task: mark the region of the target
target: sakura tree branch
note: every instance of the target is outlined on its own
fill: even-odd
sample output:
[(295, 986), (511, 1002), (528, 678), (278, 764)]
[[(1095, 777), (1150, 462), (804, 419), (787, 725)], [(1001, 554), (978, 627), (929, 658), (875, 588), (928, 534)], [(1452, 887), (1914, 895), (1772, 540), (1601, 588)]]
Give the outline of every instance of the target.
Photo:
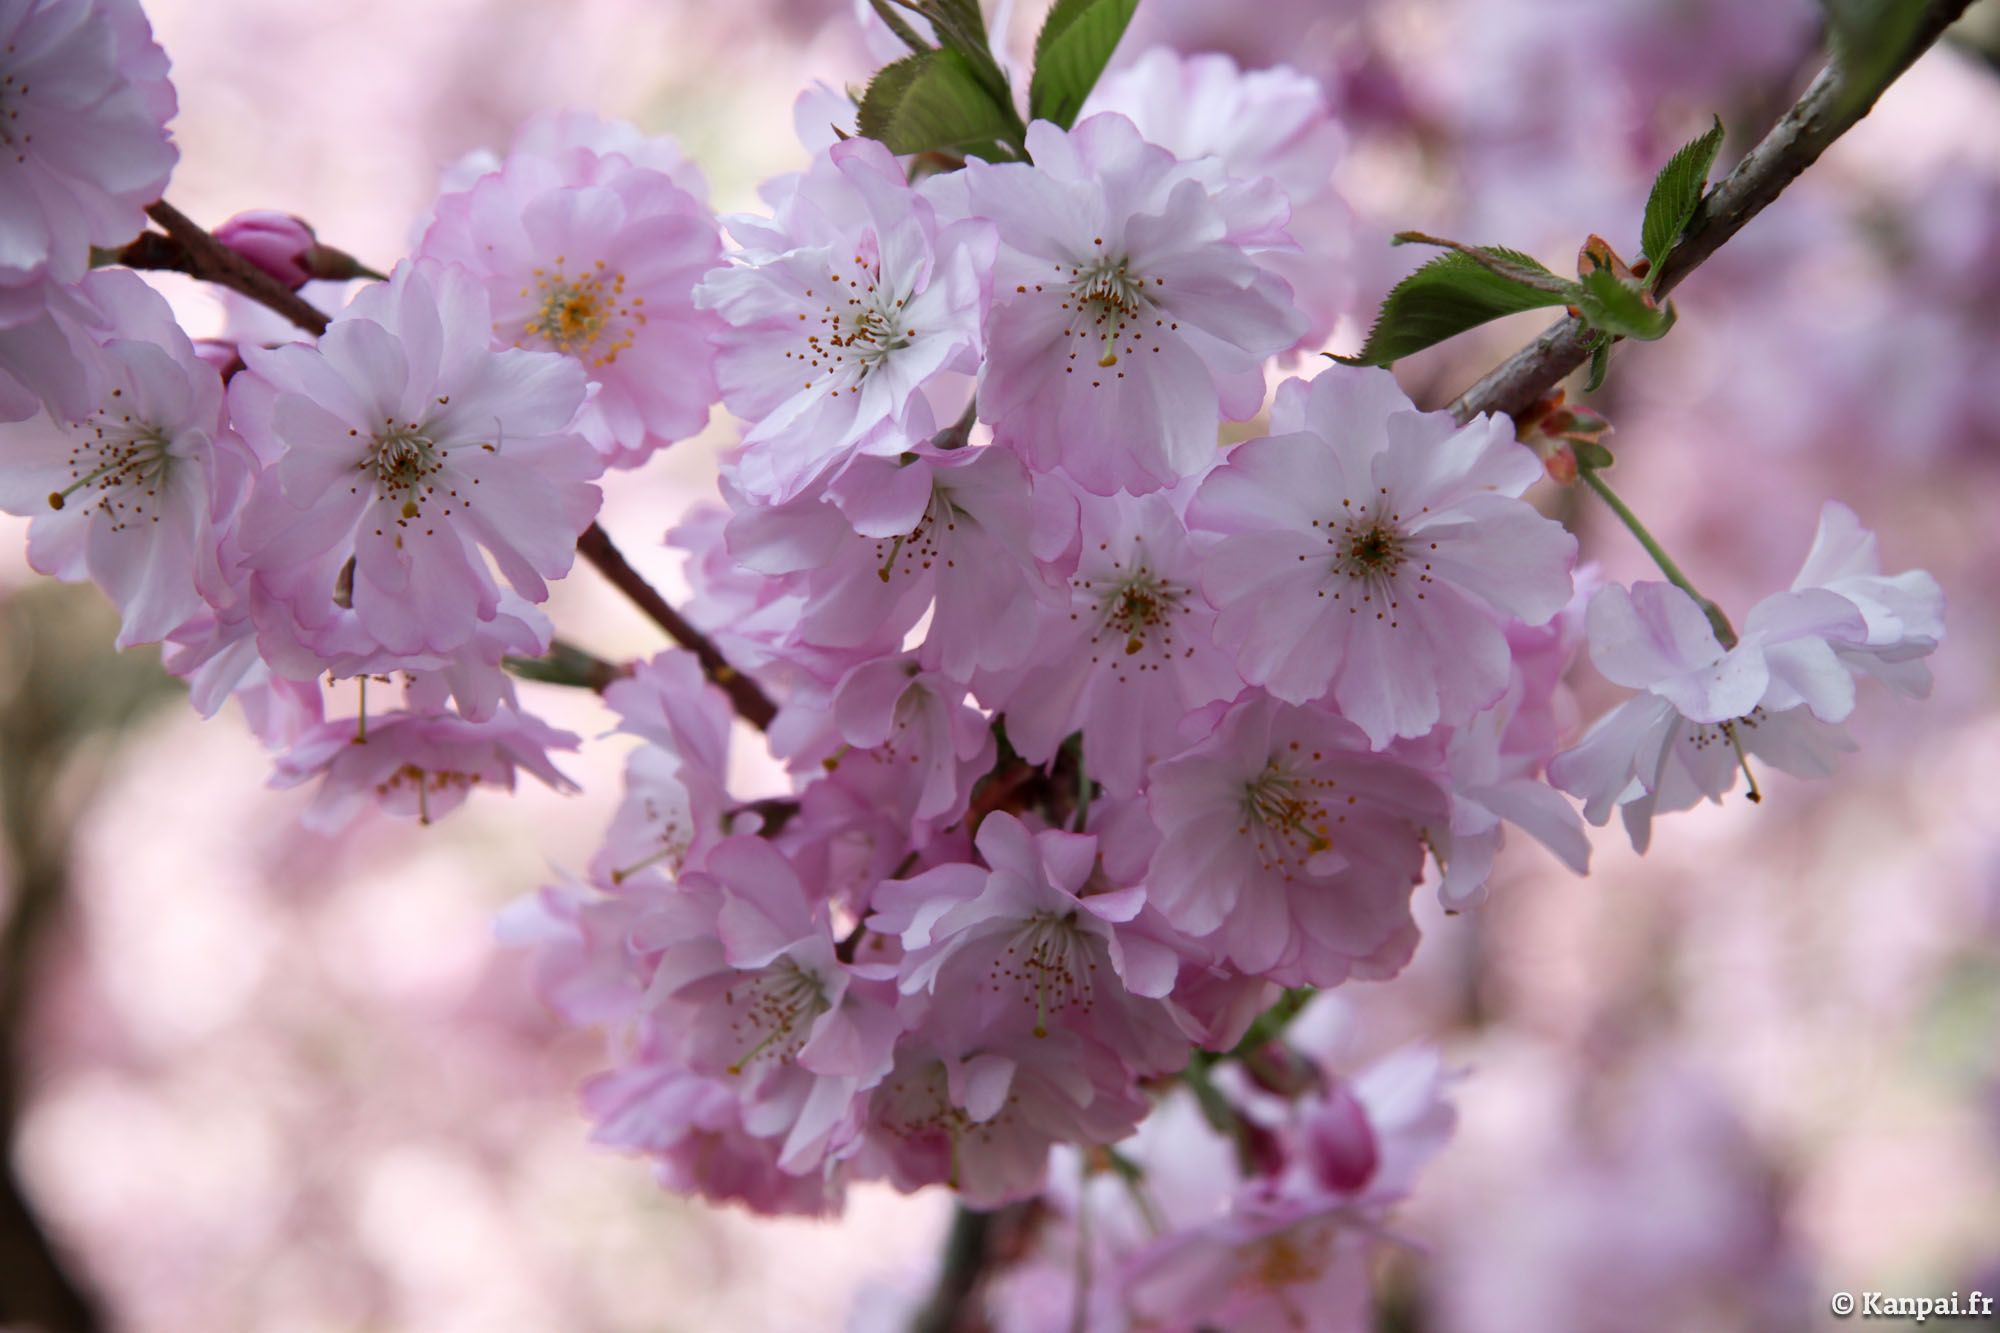
[(753, 679), (735, 670), (707, 638), (675, 610), (626, 560), (601, 527), (594, 523), (578, 539), (577, 552), (681, 646), (695, 653), (707, 677), (728, 694), (738, 715), (760, 729), (767, 729), (777, 709)]
[(988, 1212), (958, 1206), (946, 1239), (942, 1265), (932, 1294), (912, 1324), (912, 1333), (985, 1333), (989, 1326), (977, 1300), (991, 1264), (1018, 1256), (1033, 1218), (1033, 1203), (1015, 1203)]
[[(228, 247), (167, 202), (162, 199), (146, 207), (148, 215), (163, 228), (178, 254), (154, 243), (137, 250), (128, 246), (135, 260), (156, 259), (163, 262), (132, 264), (136, 267), (172, 268), (231, 289), (264, 305), (316, 336), (323, 333), (330, 323), (329, 317)], [(133, 246), (145, 245), (145, 236)], [(128, 262), (121, 253), (120, 262)]]
[[(1893, 64), (1877, 86), (1857, 91), (1848, 85), (1837, 63), (1830, 63), (1768, 133), (1705, 198), (1677, 244), (1665, 256), (1653, 291), (1662, 297), (1734, 235), (1872, 108), (1879, 95), (1957, 20), (1971, 0), (1924, 0), (1925, 12), (1903, 57)], [(1579, 318), (1565, 317), (1462, 394), (1448, 408), (1461, 423), (1489, 411), (1518, 416), (1588, 360), (1593, 333)]]

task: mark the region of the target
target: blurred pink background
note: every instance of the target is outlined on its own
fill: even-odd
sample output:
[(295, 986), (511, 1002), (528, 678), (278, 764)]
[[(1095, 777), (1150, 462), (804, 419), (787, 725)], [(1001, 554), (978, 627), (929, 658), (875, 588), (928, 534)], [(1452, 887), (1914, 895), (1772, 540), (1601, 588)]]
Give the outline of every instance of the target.
[[(1682, 320), (1663, 343), (1620, 348), (1606, 394), (1619, 487), (1707, 592), (1735, 613), (1792, 576), (1828, 496), (1879, 531), (1887, 568), (1929, 567), (1947, 588), (1950, 631), (1927, 704), (1866, 690), (1852, 729), (1863, 748), (1826, 784), (1767, 776), (1765, 797), (1664, 819), (1644, 860), (1607, 830), (1587, 880), (1517, 838), (1481, 911), (1447, 920), (1420, 889), (1425, 942), (1404, 978), (1346, 989), (1368, 1051), (1434, 1039), (1462, 1069), (1460, 1136), (1424, 1179), (1378, 1276), (1403, 1327), (1442, 1331), (1817, 1328), (1833, 1291), (1945, 1292), (2000, 1285), (2000, 477), (2000, 81), (1975, 54), (1941, 49), (1676, 298)], [(17, 1167), (47, 1221), (122, 1329), (151, 1333), (233, 1330), (789, 1330), (871, 1326), (927, 1284), (950, 1200), (858, 1187), (842, 1222), (765, 1221), (689, 1203), (657, 1189), (643, 1165), (590, 1147), (574, 1099), (597, 1051), (543, 1012), (490, 928), (493, 911), (588, 857), (614, 802), (624, 747), (593, 698), (527, 685), (533, 708), (588, 739), (566, 768), (586, 794), (486, 796), (429, 830), (372, 819), (336, 842), (297, 829), (304, 793), (263, 790), (264, 755), (231, 714), (205, 725), (173, 699), (125, 736), (85, 748), (67, 914), (39, 965)], [(259, 206), (300, 213), (327, 239), (385, 270), (403, 251), (445, 165), (545, 108), (577, 106), (673, 135), (706, 169), (719, 210), (752, 209), (759, 179), (799, 165), (791, 102), (809, 82), (861, 83), (871, 65), (852, 13), (837, 0), (758, 0), (735, 6), (608, 0), (275, 5), (237, 0), (147, 0), (181, 97), (174, 203), (205, 224)], [(1340, 187), (1358, 212), (1359, 318), (1415, 257), (1385, 245), (1404, 226), (1530, 249), (1559, 271), (1588, 231), (1630, 240), (1652, 168), (1722, 110), (1731, 162), (1817, 68), (1811, 6), (1658, 0), (1283, 2), (1260, 9), (1148, 0), (1122, 55), (1162, 38), (1308, 62), (1352, 126)], [(685, 587), (659, 535), (712, 484), (724, 422), (608, 488), (604, 525), (671, 597)], [(654, 652), (657, 635), (586, 570), (557, 590), (557, 628), (607, 657)], [(1411, 392), (1439, 404), (1539, 326), (1533, 314), (1402, 367)], [(1612, 578), (1649, 576), (1642, 552), (1579, 495), (1549, 494)], [(25, 586), (20, 520), (0, 519), (0, 590)], [(167, 284), (195, 333), (220, 326), (220, 309), (191, 284)], [(1578, 684), (1592, 705), (1616, 696), (1584, 668)], [(746, 794), (776, 781), (746, 762)]]

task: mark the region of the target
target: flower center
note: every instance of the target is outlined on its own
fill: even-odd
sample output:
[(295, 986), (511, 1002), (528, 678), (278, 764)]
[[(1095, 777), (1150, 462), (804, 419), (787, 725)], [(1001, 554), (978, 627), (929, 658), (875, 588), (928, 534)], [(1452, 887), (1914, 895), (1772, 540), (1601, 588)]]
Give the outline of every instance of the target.
[(480, 782), (479, 774), (448, 770), (428, 770), (407, 761), (375, 787), (377, 796), (385, 799), (404, 788), (413, 788), (417, 799), (420, 824), (427, 826), (432, 822), (428, 806), (430, 792), (442, 793), (448, 789), (468, 790)]
[[(160, 427), (135, 421), (128, 415), (112, 416), (116, 408), (94, 412), (85, 421), (66, 462), (73, 482), (63, 490), (49, 493), (50, 508), (61, 511), (78, 491), (89, 492), (90, 501), (111, 520), (111, 531), (121, 531), (134, 522), (158, 522), (156, 503), (173, 461), (168, 433)], [(122, 396), (122, 390), (113, 390), (113, 397)]]
[(749, 1046), (728, 1068), (729, 1073), (738, 1074), (759, 1058), (769, 1058), (780, 1063), (789, 1062), (805, 1044), (812, 1022), (830, 1007), (818, 977), (785, 957), (732, 988), (726, 998), (732, 1010), (731, 1032)]
[(1045, 911), (1027, 920), (995, 964), (991, 973), (996, 986), (1009, 983), (1023, 987), (1023, 1000), (1033, 1004), (1035, 1012), (1034, 1036), (1047, 1037), (1047, 1017), (1076, 1005), (1087, 1015), (1093, 1006), (1091, 973), (1097, 968), (1077, 927), (1078, 913), (1072, 910), (1059, 916)]
[[(888, 584), (899, 571), (905, 577), (916, 577), (931, 569), (940, 556), (939, 532), (954, 532), (961, 511), (957, 510), (944, 488), (934, 486), (931, 501), (923, 515), (909, 533), (875, 541), (876, 554), (883, 561), (875, 570), (880, 581)], [(948, 567), (953, 562), (946, 557), (944, 562)]]
[(1091, 637), (1093, 665), (1102, 662), (1105, 651), (1111, 651), (1113, 667), (1121, 683), (1130, 680), (1130, 673), (1158, 672), (1177, 656), (1192, 650), (1183, 647), (1177, 654), (1173, 630), (1176, 620), (1187, 613), (1186, 600), (1192, 587), (1155, 576), (1144, 562), (1127, 572), (1122, 561), (1114, 561), (1109, 580), (1082, 579), (1077, 585), (1086, 592), (1095, 592), (1098, 582), (1105, 585), (1097, 595), (1098, 627)]
[(633, 345), (636, 328), (646, 322), (642, 297), (625, 298), (625, 276), (608, 270), (602, 259), (573, 277), (565, 273), (566, 257), (558, 256), (550, 269), (534, 269), (535, 286), (521, 290), (524, 297), (537, 296), (540, 302), (523, 326), (517, 347), (536, 339), (558, 353), (574, 358), (595, 369), (614, 364), (619, 353)]
[[(1062, 307), (1072, 311), (1072, 327), (1065, 331), (1066, 336), (1080, 339), (1100, 372), (1117, 366), (1122, 357), (1132, 355), (1145, 347), (1145, 317), (1154, 310), (1145, 295), (1145, 277), (1132, 273), (1129, 258), (1101, 255), (1067, 267), (1068, 291)], [(1165, 318), (1155, 315), (1153, 328), (1166, 327)], [(1078, 361), (1079, 351), (1070, 351), (1068, 361)], [(1102, 376), (1092, 379), (1093, 387), (1102, 387)], [(1123, 378), (1124, 372), (1117, 371), (1114, 378)], [(1074, 374), (1074, 365), (1065, 369)], [(1102, 248), (1101, 237), (1095, 243)]]
[[(803, 385), (807, 389), (837, 381), (829, 392), (836, 397), (843, 387), (852, 388), (918, 335), (901, 312), (907, 300), (883, 285), (878, 265), (865, 254), (855, 254), (847, 277), (835, 269), (827, 277), (832, 289), (817, 318), (801, 312), (799, 319), (807, 324), (804, 349), (784, 353), (787, 358), (803, 361), (812, 374)], [(806, 297), (815, 297), (815, 289), (806, 289)]]
[(418, 517), (423, 499), (435, 491), (432, 481), (442, 470), (449, 451), (438, 447), (437, 442), (424, 433), (425, 427), (416, 422), (399, 423), (385, 417), (385, 428), (373, 437), (373, 450), (360, 464), (361, 470), (374, 474), (379, 492), (386, 496), (402, 493), (401, 519), (408, 520)]
[[(1417, 558), (1413, 553), (1422, 541), (1404, 530), (1402, 514), (1381, 512), (1389, 507), (1386, 487), (1374, 502), (1357, 508), (1350, 499), (1343, 499), (1341, 517), (1312, 521), (1311, 528), (1323, 532), (1327, 545), (1332, 548), (1331, 571), (1344, 576), (1321, 589), (1318, 596), (1345, 603), (1351, 615), (1372, 611), (1375, 620), (1386, 621), (1390, 629), (1399, 628), (1400, 597), (1411, 591), (1405, 569)], [(1413, 575), (1417, 586), (1432, 583), (1430, 564), (1426, 559)], [(1420, 602), (1428, 595), (1419, 588), (1414, 594)]]
[(1334, 781), (1287, 769), (1273, 756), (1260, 774), (1244, 783), (1240, 834), (1249, 838), (1267, 869), (1281, 872), (1287, 881), (1304, 869), (1311, 858), (1331, 848), (1330, 826), (1344, 821), (1344, 816), (1330, 815), (1325, 801), (1336, 785)]
[(1340, 565), (1351, 577), (1362, 578), (1393, 575), (1404, 561), (1403, 536), (1379, 522), (1367, 526), (1349, 525), (1341, 537), (1345, 548), (1340, 555)]

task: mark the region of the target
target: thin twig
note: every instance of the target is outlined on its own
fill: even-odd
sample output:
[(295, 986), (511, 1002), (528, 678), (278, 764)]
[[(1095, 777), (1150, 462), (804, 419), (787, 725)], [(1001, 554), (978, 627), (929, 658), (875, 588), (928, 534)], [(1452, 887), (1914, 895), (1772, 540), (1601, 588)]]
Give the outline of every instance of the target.
[(577, 551), (679, 645), (695, 653), (708, 677), (729, 695), (737, 714), (760, 729), (767, 728), (777, 709), (754, 680), (731, 667), (711, 641), (677, 612), (626, 560), (601, 527), (594, 523), (578, 538)]
[(148, 206), (146, 211), (167, 233), (169, 238), (179, 246), (186, 266), (174, 265), (196, 277), (229, 288), (272, 309), (314, 336), (324, 333), (330, 322), (329, 317), (235, 252), (163, 199)]
[[(1882, 91), (1906, 70), (1966, 9), (1971, 0), (1931, 0), (1907, 54), (1889, 72), (1882, 86), (1851, 100), (1838, 68), (1830, 63), (1770, 131), (1705, 198), (1677, 244), (1667, 253), (1655, 291), (1663, 297), (1772, 201), (1850, 127), (1867, 114)], [(1461, 423), (1486, 412), (1522, 413), (1589, 358), (1592, 333), (1579, 319), (1567, 316), (1475, 384), (1449, 406)]]

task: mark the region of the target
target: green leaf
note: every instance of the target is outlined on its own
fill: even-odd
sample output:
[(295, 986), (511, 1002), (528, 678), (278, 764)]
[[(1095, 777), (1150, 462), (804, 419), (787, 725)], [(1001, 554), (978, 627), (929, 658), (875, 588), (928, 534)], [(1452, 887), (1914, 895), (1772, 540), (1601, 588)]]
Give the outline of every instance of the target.
[(1642, 229), (1642, 248), (1655, 271), (1693, 217), (1703, 196), (1708, 176), (1723, 141), (1724, 128), (1718, 115), (1711, 129), (1675, 152), (1656, 178), (1646, 205)]
[(897, 155), (942, 151), (1008, 161), (1012, 155), (1000, 147), (1014, 132), (1011, 114), (996, 103), (962, 54), (947, 48), (914, 53), (879, 70), (867, 89), (856, 115), (860, 134), (880, 141)]
[(1928, 7), (1922, 0), (1820, 0), (1827, 17), (1828, 42), (1832, 59), (1842, 78), (1840, 109), (1844, 114), (1871, 103), (1893, 79), (1904, 57), (1908, 54)]
[(1030, 118), (1048, 120), (1068, 130), (1119, 42), (1137, 6), (1138, 0), (1055, 0), (1037, 38), (1029, 96)]
[(1579, 467), (1594, 470), (1600, 470), (1610, 467), (1614, 461), (1611, 452), (1600, 444), (1592, 441), (1570, 441), (1572, 453)]
[(1622, 280), (1609, 269), (1598, 269), (1583, 276), (1576, 302), (1584, 320), (1591, 326), (1609, 334), (1650, 341), (1663, 336), (1676, 319), (1670, 308), (1650, 305), (1641, 286)]
[(1589, 371), (1584, 389), (1584, 393), (1593, 393), (1602, 387), (1608, 372), (1609, 351), (1612, 339), (1607, 335), (1600, 335), (1591, 348)]
[(1566, 284), (1564, 291), (1551, 291), (1510, 278), (1488, 264), (1539, 266), (1530, 256), (1497, 247), (1480, 247), (1475, 253), (1457, 249), (1433, 259), (1399, 282), (1385, 299), (1359, 355), (1332, 358), (1348, 365), (1382, 366), (1502, 316), (1547, 306), (1567, 304), (1575, 295), (1574, 284)]
[(1396, 233), (1391, 239), (1392, 246), (1416, 243), (1442, 247), (1461, 254), (1501, 277), (1523, 286), (1563, 297), (1566, 302), (1573, 299), (1573, 283), (1556, 275), (1530, 256), (1500, 247), (1476, 247), (1414, 231)]

